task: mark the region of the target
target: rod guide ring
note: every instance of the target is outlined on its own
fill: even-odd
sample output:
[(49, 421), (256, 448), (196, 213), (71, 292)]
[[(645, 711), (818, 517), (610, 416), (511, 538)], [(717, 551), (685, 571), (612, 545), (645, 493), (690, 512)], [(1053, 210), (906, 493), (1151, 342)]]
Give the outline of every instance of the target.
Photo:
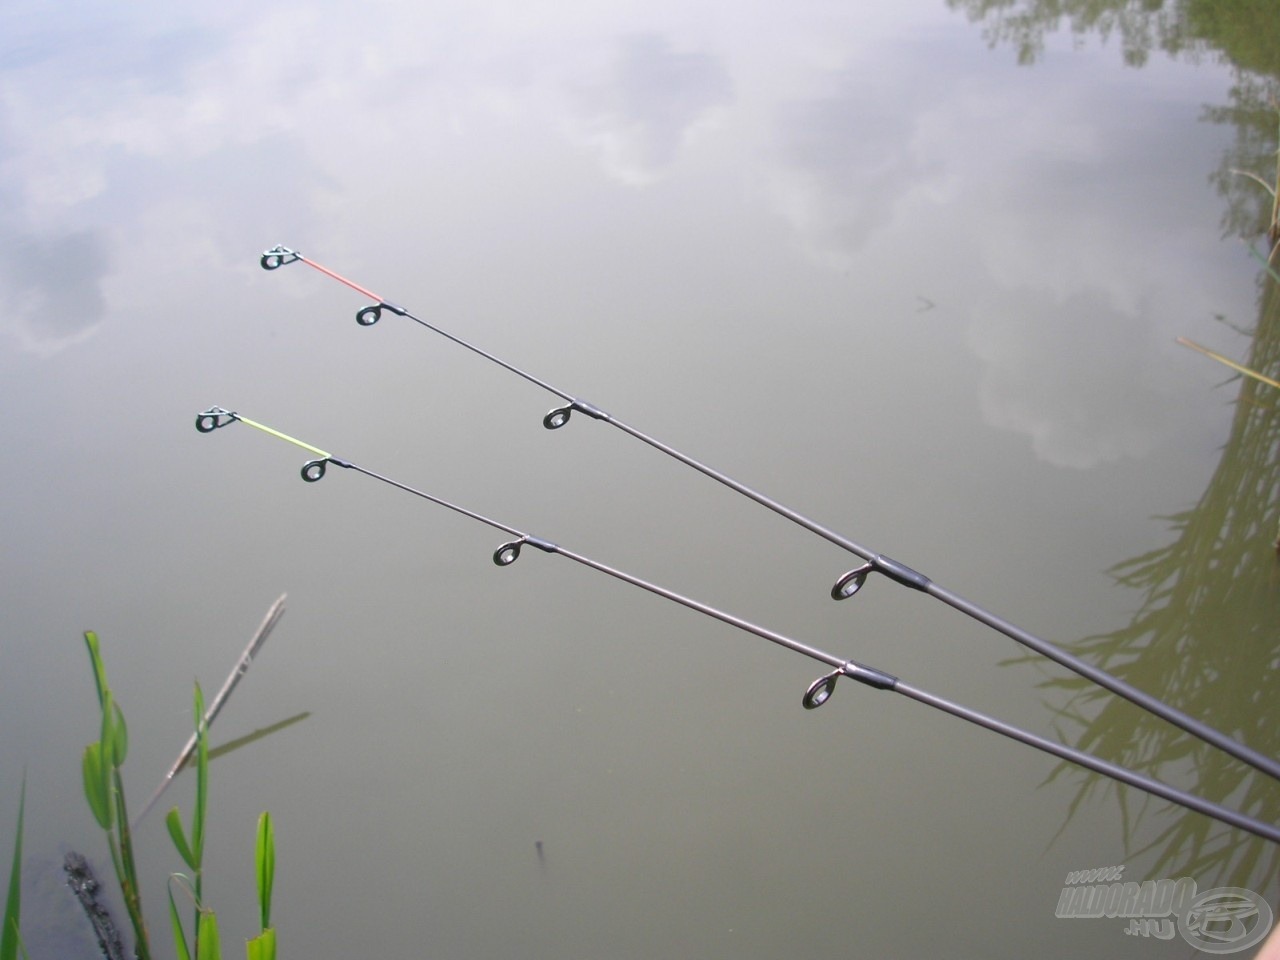
[(858, 592), (865, 583), (868, 576), (875, 568), (874, 563), (868, 562), (847, 572), (837, 579), (831, 590), (831, 597), (838, 601), (848, 599)]
[(519, 557), (522, 545), (527, 542), (527, 538), (520, 539), (504, 543), (495, 550), (492, 556), (493, 562), (499, 566), (507, 566), (514, 562)]

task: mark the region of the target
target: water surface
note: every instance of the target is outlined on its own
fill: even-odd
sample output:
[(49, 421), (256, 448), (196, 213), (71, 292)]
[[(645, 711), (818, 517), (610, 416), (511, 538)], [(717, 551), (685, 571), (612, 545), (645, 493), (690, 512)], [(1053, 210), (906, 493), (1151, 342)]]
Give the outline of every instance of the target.
[[(555, 397), (393, 315), (366, 329), (352, 319), (368, 301), (299, 264), (266, 274), (257, 255), (279, 241), (1056, 642), (1121, 665), (1146, 654), (1135, 682), (1275, 752), (1275, 482), (1269, 394), (1241, 387), (1177, 336), (1263, 366), (1274, 300), (1259, 297), (1260, 268), (1237, 237), (1258, 205), (1231, 165), (1267, 173), (1275, 122), (1252, 124), (1272, 63), (1230, 63), (1240, 32), (1165, 34), (1040, 22), (1043, 34), (1009, 32), (977, 5), (914, 1), (887, 6), (429, 4), (7, 7), (0, 17), (0, 390), (4, 399), (0, 669), (0, 824), (16, 815), (18, 771), (28, 769), (29, 905), (51, 899), (49, 873), (64, 844), (106, 862), (79, 795), (78, 751), (97, 734), (81, 630), (97, 629), (133, 736), (127, 786), (141, 803), (187, 738), (191, 680), (216, 689), (271, 600), (288, 590), (290, 610), (214, 730), (215, 744), (307, 710), (308, 719), (214, 763), (209, 890), (230, 942), (253, 933), (252, 837), (258, 811), (274, 812), (279, 842), (276, 924), (293, 955), (656, 957), (1153, 955), (1174, 946), (1123, 935), (1123, 920), (1058, 920), (1053, 913), (1068, 872), (1123, 863), (1129, 880), (1193, 874), (1202, 888), (1232, 881), (1277, 900), (1272, 851), (1222, 831), (1225, 854), (1197, 865), (1189, 848), (1140, 850), (1166, 828), (1201, 820), (1154, 805), (1126, 845), (1124, 811), (1101, 787), (1072, 807), (1084, 779), (1032, 751), (890, 695), (844, 683), (820, 712), (799, 705), (822, 666), (555, 557), (530, 550), (506, 570), (489, 561), (504, 535), (343, 470), (307, 486), (296, 475), (308, 454), (244, 426), (199, 435), (193, 415), (217, 403), (374, 470), (1050, 737), (1112, 736), (1098, 748), (1192, 788), (1249, 789), (1254, 812), (1276, 819), (1275, 787), (1232, 778), (1128, 707), (1073, 703), (1061, 669), (1020, 661), (1014, 643), (883, 579), (841, 605), (827, 591), (856, 559), (586, 416), (553, 433), (539, 424)], [(154, 813), (138, 836), (157, 943), (164, 944), (162, 877), (179, 864)], [(1204, 588), (1171, 608), (1161, 634), (1135, 614), (1169, 605), (1160, 577)], [(1158, 574), (1117, 583), (1114, 566), (1162, 550), (1175, 555)], [(1162, 635), (1202, 680), (1168, 676)], [(1208, 504), (1193, 538), (1169, 517)]]

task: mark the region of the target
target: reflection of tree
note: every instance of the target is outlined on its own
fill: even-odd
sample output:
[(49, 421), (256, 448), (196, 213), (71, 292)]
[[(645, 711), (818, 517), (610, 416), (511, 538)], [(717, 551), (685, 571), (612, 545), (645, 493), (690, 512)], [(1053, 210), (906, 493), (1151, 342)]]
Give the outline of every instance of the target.
[(1189, 44), (1183, 31), (1184, 23), (1174, 10), (1166, 10), (1164, 0), (948, 0), (948, 7), (965, 11), (971, 20), (984, 22), (984, 36), (992, 46), (1009, 43), (1017, 48), (1019, 63), (1032, 64), (1043, 51), (1045, 37), (1059, 28), (1064, 18), (1076, 37), (1094, 34), (1107, 38), (1118, 34), (1126, 63), (1137, 66), (1144, 64), (1152, 48), (1181, 53)]
[[(1128, 625), (1112, 633), (1086, 638), (1074, 650), (1137, 687), (1164, 697), (1186, 711), (1265, 753), (1280, 754), (1280, 569), (1275, 552), (1280, 510), (1280, 393), (1249, 378), (1243, 381), (1229, 440), (1214, 476), (1195, 508), (1169, 518), (1176, 536), (1169, 544), (1114, 568), (1120, 583), (1144, 592), (1144, 603)], [(1222, 221), (1228, 233), (1254, 237), (1268, 229), (1272, 199), (1254, 182), (1231, 171), (1243, 169), (1267, 178), (1276, 176), (1276, 101), (1280, 96), (1280, 17), (1273, 0), (985, 0), (947, 0), (983, 26), (989, 42), (1014, 44), (1022, 63), (1033, 63), (1043, 50), (1045, 37), (1066, 23), (1075, 36), (1118, 36), (1126, 63), (1141, 67), (1153, 49), (1180, 56), (1219, 58), (1235, 71), (1229, 105), (1206, 108), (1206, 120), (1234, 125), (1237, 140), (1211, 178), (1228, 205)], [(1280, 820), (1280, 785), (1175, 728), (1149, 717), (1079, 677), (1047, 680), (1045, 685), (1072, 694), (1061, 714), (1069, 738), (1080, 747), (1272, 822)], [(1161, 851), (1154, 869), (1172, 868), (1206, 881), (1242, 886), (1280, 872), (1280, 849), (1261, 840), (1241, 841), (1240, 834), (1203, 817), (1183, 816), (1161, 832), (1144, 850)], [(1263, 276), (1259, 316), (1246, 366), (1273, 377), (1280, 376), (1280, 284)], [(1128, 837), (1152, 803), (1118, 791)], [(1110, 782), (1091, 775), (1083, 780), (1072, 809), (1096, 790), (1111, 790)], [(1052, 776), (1076, 769), (1064, 764)]]
[(1118, 38), (1125, 62), (1136, 67), (1146, 63), (1153, 49), (1175, 56), (1216, 59), (1229, 65), (1235, 74), (1228, 105), (1206, 107), (1205, 118), (1216, 123), (1231, 123), (1236, 129), (1236, 142), (1211, 178), (1229, 204), (1222, 223), (1228, 234), (1255, 234), (1269, 213), (1265, 196), (1231, 173), (1231, 169), (1267, 170), (1274, 148), (1275, 115), (1271, 105), (1280, 95), (1280, 18), (1273, 0), (1106, 0), (947, 0), (948, 5), (983, 25), (984, 35), (992, 45), (1007, 44), (1016, 47), (1020, 64), (1032, 64), (1042, 54), (1046, 36), (1066, 25), (1077, 39), (1090, 35)]
[(1270, 195), (1241, 177), (1240, 170), (1267, 176), (1267, 165), (1261, 158), (1273, 157), (1270, 167), (1280, 185), (1280, 166), (1275, 161), (1276, 154), (1272, 147), (1276, 130), (1277, 104), (1275, 85), (1246, 76), (1233, 87), (1231, 106), (1206, 108), (1205, 117), (1215, 123), (1232, 123), (1236, 129), (1236, 142), (1227, 152), (1211, 179), (1228, 204), (1222, 222), (1225, 233), (1249, 237), (1265, 232), (1271, 246), (1279, 242), (1274, 215), (1276, 208)]
[[(1138, 687), (1165, 697), (1186, 711), (1265, 753), (1280, 754), (1280, 571), (1274, 551), (1280, 512), (1280, 425), (1274, 389), (1246, 378), (1243, 382), (1229, 441), (1214, 476), (1195, 508), (1169, 518), (1177, 536), (1171, 543), (1115, 567), (1120, 583), (1145, 592), (1145, 601), (1127, 627), (1079, 642), (1074, 651)], [(1270, 823), (1280, 820), (1280, 786), (1169, 725), (1135, 715), (1135, 709), (1079, 678), (1049, 680), (1045, 685), (1072, 692), (1062, 718), (1079, 729), (1076, 745), (1233, 806)], [(1148, 847), (1162, 850), (1156, 869), (1171, 866), (1202, 879), (1216, 870), (1221, 882), (1246, 887), (1265, 855), (1269, 877), (1280, 871), (1280, 849), (1259, 839), (1238, 844), (1239, 835), (1202, 817), (1181, 817)], [(1248, 367), (1273, 376), (1280, 374), (1280, 285), (1267, 281)], [(1126, 831), (1136, 826), (1148, 804), (1124, 809)], [(1082, 785), (1076, 803), (1104, 785), (1092, 776)]]
[(1170, 54), (1221, 52), (1240, 70), (1275, 76), (1280, 72), (1280, 51), (1268, 40), (1275, 37), (1275, 0), (1235, 0), (1227, 5), (1218, 0), (947, 0), (949, 7), (964, 11), (972, 21), (982, 21), (985, 35), (991, 45), (1008, 44), (1016, 46), (1020, 63), (1031, 64), (1043, 53), (1045, 37), (1066, 23), (1074, 36), (1119, 37), (1125, 62), (1136, 67), (1145, 64), (1152, 50), (1158, 49)]

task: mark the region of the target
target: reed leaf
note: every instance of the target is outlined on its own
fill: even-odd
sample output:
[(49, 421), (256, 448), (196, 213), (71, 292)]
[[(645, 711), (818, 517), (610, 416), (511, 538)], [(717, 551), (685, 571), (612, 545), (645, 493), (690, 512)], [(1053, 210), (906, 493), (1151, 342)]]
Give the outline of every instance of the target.
[(144, 917), (141, 896), (141, 887), (134, 858), (123, 782), (119, 767), (114, 767), (109, 771), (112, 779), (112, 793), (117, 821), (116, 829), (119, 839), (118, 873), (122, 892), (135, 934), (135, 952), (140, 960), (149, 960), (150, 954), (149, 938)]
[(105, 697), (108, 689), (105, 672), (105, 667), (101, 656), (99, 639), (96, 633), (92, 631), (85, 631), (84, 637), (90, 657), (95, 679), (96, 688), (100, 706), (105, 706)]
[(247, 960), (275, 960), (276, 954), (276, 941), (274, 928), (268, 928), (263, 930), (261, 934), (246, 942), (246, 948)]
[[(207, 727), (204, 717), (204, 700), (200, 684), (196, 682), (194, 696), (194, 714), (197, 733), (197, 774), (196, 799), (191, 834), (191, 847), (198, 865), (203, 862), (204, 833), (207, 810), (208, 788), (208, 754)], [(193, 868), (199, 870), (199, 866)]]
[(89, 654), (101, 711), (100, 740), (86, 747), (82, 763), (82, 773), (86, 798), (94, 818), (105, 833), (114, 869), (135, 936), (134, 951), (139, 960), (150, 960), (149, 938), (143, 915), (139, 881), (133, 855), (123, 780), (119, 769), (128, 752), (128, 735), (123, 713), (114, 699), (107, 680), (98, 636), (92, 631), (86, 631), (84, 637)]
[(118, 704), (112, 701), (111, 740), (111, 766), (117, 768), (121, 767), (125, 761), (128, 749), (128, 740), (127, 727), (124, 716)]
[(184, 932), (179, 912), (173, 895), (172, 880), (178, 877), (171, 877), (168, 891), (169, 907), (169, 912), (177, 960), (191, 960), (190, 952), (187, 946)]
[(24, 827), (25, 795), (25, 773), (24, 773), (20, 795), (20, 801), (8, 889), (3, 919), (3, 929), (0, 933), (0, 960), (16, 960), (20, 936), (21, 878), (22, 846)]
[(102, 830), (110, 830), (112, 825), (111, 807), (107, 782), (103, 769), (101, 741), (86, 745), (82, 763), (83, 782), (86, 799), (96, 821)]
[(110, 771), (114, 764), (114, 749), (117, 744), (117, 737), (114, 726), (115, 718), (118, 712), (111, 692), (109, 687), (104, 694), (101, 716), (99, 748), (102, 772), (105, 788), (110, 791)]
[(219, 935), (215, 913), (210, 910), (202, 910), (199, 915), (197, 941), (196, 960), (220, 960), (221, 956)]
[(274, 876), (275, 860), (274, 829), (270, 813), (265, 811), (259, 816), (256, 846), (256, 866), (257, 886), (260, 909), (261, 925), (264, 932), (270, 928), (270, 911)]
[[(203, 855), (208, 794), (208, 748), (207, 735), (208, 727), (202, 690), (198, 682), (194, 685), (193, 712), (196, 735), (196, 795), (190, 834), (190, 850), (193, 860), (191, 865), (194, 872), (194, 888), (197, 912), (195, 919), (195, 953), (198, 960), (211, 956), (202, 941), (207, 915), (203, 907)], [(217, 948), (216, 944), (207, 949)]]
[(180, 810), (175, 806), (167, 813), (165, 822), (171, 839), (180, 856), (189, 868), (195, 870), (197, 866), (194, 854), (186, 838), (182, 828)]
[[(307, 718), (311, 715), (310, 711), (304, 711), (277, 722), (250, 732), (250, 733), (210, 748), (208, 757), (211, 762), (223, 756), (284, 729)], [(179, 768), (185, 769), (185, 764)]]

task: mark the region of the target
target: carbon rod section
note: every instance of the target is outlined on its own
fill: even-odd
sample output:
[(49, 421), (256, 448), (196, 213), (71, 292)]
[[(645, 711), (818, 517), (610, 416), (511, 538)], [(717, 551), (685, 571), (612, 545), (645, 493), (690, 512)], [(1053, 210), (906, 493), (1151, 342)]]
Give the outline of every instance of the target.
[(1127, 768), (1098, 758), (1090, 754), (1047, 739), (899, 681), (893, 689), (904, 696), (925, 704), (1103, 775), (1274, 842), (1280, 843), (1280, 828), (1132, 771)]
[[(906, 684), (891, 674), (829, 653), (762, 626), (543, 539), (525, 533), (489, 517), (356, 464), (325, 454), (324, 459), (309, 461), (302, 469), (302, 479), (312, 483), (324, 477), (326, 463), (349, 469), (518, 538), (497, 548), (493, 561), (503, 567), (517, 560), (521, 546), (526, 544), (547, 553), (560, 556), (833, 667), (836, 671), (811, 686), (826, 686), (821, 700), (805, 706), (819, 706), (828, 698), (838, 676), (846, 676), (872, 688), (893, 690), (920, 702), (1162, 798), (1274, 842), (1280, 842), (1280, 829), (1248, 816), (1080, 751), (1044, 738)], [(204, 434), (238, 421), (282, 440), (312, 452), (319, 449), (283, 433), (221, 407), (214, 407), (196, 416), (197, 429)]]
[(417, 323), (566, 401), (568, 406), (547, 416), (543, 423), (552, 428), (564, 425), (573, 409), (607, 423), (866, 561), (872, 569), (903, 585), (929, 595), (1087, 679), (1275, 779), (1280, 779), (1280, 760), (1268, 756), (1080, 658), (939, 585), (908, 566), (869, 549), (722, 472), (645, 433), (504, 360), (420, 318), (295, 251), (280, 245), (264, 253), (260, 263), (268, 271), (298, 260), (379, 303), (365, 311), (377, 312), (384, 308)]

